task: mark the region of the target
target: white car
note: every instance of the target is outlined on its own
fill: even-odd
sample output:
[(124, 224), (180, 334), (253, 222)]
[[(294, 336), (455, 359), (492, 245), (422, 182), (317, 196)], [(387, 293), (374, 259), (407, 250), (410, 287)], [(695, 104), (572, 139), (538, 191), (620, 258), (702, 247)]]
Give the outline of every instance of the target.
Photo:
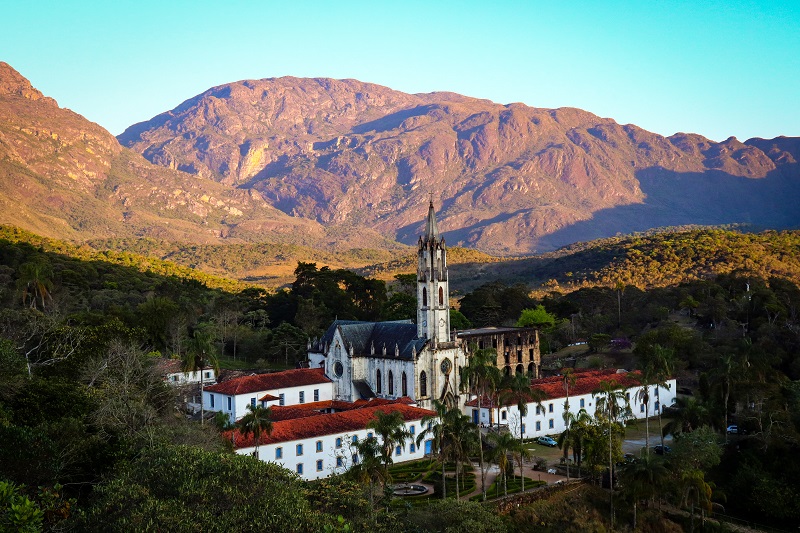
[(551, 468), (547, 470), (548, 475), (549, 474), (557, 474), (557, 470), (555, 468)]

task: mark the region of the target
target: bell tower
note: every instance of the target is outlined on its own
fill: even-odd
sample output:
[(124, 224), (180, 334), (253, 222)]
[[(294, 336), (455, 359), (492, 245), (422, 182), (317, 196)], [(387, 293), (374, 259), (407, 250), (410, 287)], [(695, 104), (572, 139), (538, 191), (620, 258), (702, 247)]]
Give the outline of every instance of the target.
[(429, 207), (424, 235), (420, 236), (418, 243), (417, 298), (417, 324), (418, 338), (425, 338), (437, 343), (450, 342), (449, 289), (445, 241), (439, 235), (436, 222), (433, 201), (431, 200)]

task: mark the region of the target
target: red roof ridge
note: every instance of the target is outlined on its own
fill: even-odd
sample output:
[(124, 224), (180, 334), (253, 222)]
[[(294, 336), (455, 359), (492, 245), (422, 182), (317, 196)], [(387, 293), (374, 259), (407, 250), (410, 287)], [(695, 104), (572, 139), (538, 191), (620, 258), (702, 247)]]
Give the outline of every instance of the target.
[(312, 369), (302, 368), (304, 369), (294, 369), (277, 372), (239, 377), (220, 383), (206, 387), (206, 391), (228, 395), (246, 394), (256, 392), (262, 392), (306, 385), (328, 383), (333, 382), (324, 375), (324, 368)]
[[(311, 438), (365, 429), (368, 422), (373, 419), (378, 411), (386, 413), (398, 411), (402, 414), (405, 421), (416, 420), (436, 414), (432, 411), (400, 403), (394, 403), (326, 414), (316, 414), (293, 419), (277, 420), (272, 423), (272, 431), (270, 435), (261, 435), (261, 445), (278, 443)], [(256, 440), (251, 433), (246, 438), (237, 430), (225, 432), (226, 438), (230, 439), (233, 433), (236, 449), (254, 446)], [(308, 412), (307, 410), (298, 410)]]

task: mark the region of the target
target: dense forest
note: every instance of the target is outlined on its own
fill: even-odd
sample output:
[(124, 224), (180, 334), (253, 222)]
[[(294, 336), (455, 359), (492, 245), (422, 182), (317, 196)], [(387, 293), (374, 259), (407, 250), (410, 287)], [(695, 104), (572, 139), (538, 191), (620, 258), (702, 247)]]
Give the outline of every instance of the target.
[[(608, 523), (602, 497), (564, 505), (537, 503), (500, 517), (493, 508), (470, 502), (437, 502), (431, 507), (397, 508), (379, 500), (373, 516), (362, 513), (369, 504), (363, 479), (334, 479), (306, 484), (284, 470), (248, 458), (233, 456), (217, 425), (189, 420), (180, 412), (178, 395), (164, 384), (153, 363), (158, 355), (189, 360), (192, 355), (217, 356), (223, 366), (262, 369), (290, 368), (303, 359), (308, 339), (320, 334), (334, 318), (369, 320), (413, 318), (416, 303), (414, 275), (398, 273), (391, 283), (301, 261), (295, 268), (292, 285), (274, 292), (214, 277), (188, 268), (126, 252), (106, 252), (45, 239), (5, 227), (0, 244), (0, 463), (0, 530), (30, 525), (30, 531), (84, 531), (170, 529), (177, 531), (251, 530), (252, 524), (290, 531), (349, 530), (426, 530), (421, 525), (445, 517), (452, 531), (525, 531), (532, 515), (542, 529), (579, 529)], [(542, 341), (545, 356), (577, 342), (588, 341), (585, 357), (555, 360), (550, 367), (624, 364), (643, 368), (656, 355), (665, 356), (683, 391), (666, 426), (677, 444), (670, 471), (702, 476), (697, 485), (714, 505), (729, 514), (784, 528), (800, 521), (796, 480), (800, 474), (800, 292), (797, 279), (798, 235), (791, 232), (754, 235), (702, 232), (644, 237), (634, 247), (618, 242), (601, 245), (604, 259), (585, 259), (587, 264), (608, 264), (606, 272), (568, 291), (559, 283), (531, 293), (530, 286), (492, 282), (465, 294), (453, 316), (459, 326), (515, 324), (525, 309), (543, 308)], [(745, 431), (701, 461), (691, 470), (679, 468), (679, 439), (713, 434), (721, 442), (730, 423)], [(665, 502), (687, 500), (678, 494), (687, 484), (674, 476), (659, 481)], [(569, 513), (576, 507), (586, 510), (587, 522), (576, 521)], [(670, 530), (657, 519), (649, 520), (650, 531)], [(654, 270), (663, 277), (641, 284)], [(643, 517), (658, 511), (648, 504)]]

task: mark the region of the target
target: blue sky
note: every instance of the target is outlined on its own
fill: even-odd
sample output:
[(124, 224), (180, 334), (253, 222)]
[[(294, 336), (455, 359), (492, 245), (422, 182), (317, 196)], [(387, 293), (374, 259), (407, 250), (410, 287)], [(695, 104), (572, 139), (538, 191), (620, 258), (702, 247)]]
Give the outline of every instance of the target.
[(44, 93), (119, 135), (128, 125), (150, 118), (215, 85), (245, 79), (284, 76), (354, 78), (408, 92), (451, 91), (504, 103), (520, 102), (537, 107), (576, 107), (665, 135), (680, 131), (698, 133), (718, 141), (733, 135), (742, 140), (752, 137), (800, 136), (800, 2), (729, 1), (721, 2), (563, 1), (345, 1), (133, 1), (89, 2), (6, 1), (1, 11), (0, 59), (12, 65)]

